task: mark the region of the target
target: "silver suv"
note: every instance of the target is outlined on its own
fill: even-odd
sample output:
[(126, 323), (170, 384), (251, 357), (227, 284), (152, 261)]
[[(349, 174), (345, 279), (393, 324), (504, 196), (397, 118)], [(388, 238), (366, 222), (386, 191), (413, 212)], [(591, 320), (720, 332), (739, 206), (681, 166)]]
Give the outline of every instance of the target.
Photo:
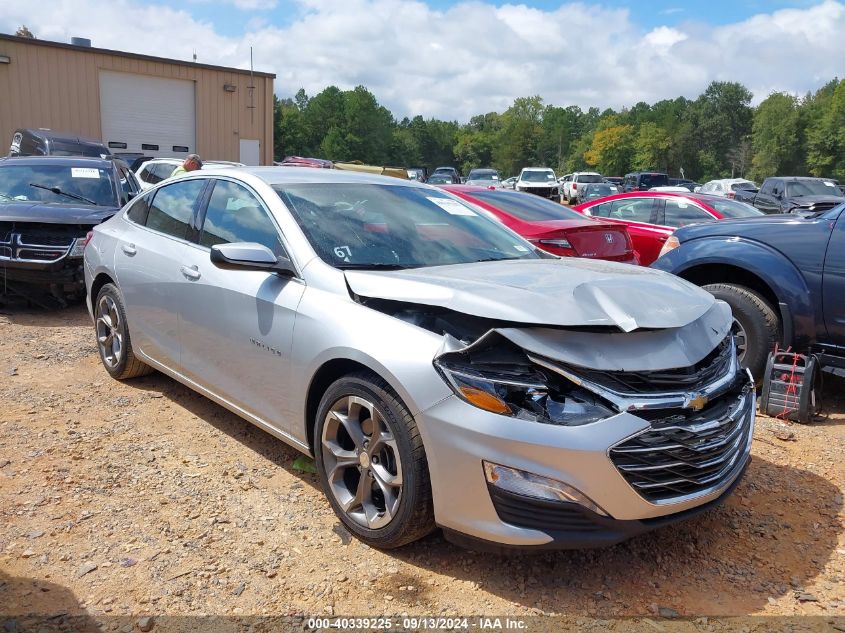
[(102, 364), (112, 377), (125, 380), (158, 369), (316, 459), (318, 478), (334, 511), (356, 537), (377, 548), (399, 547), (441, 527), (450, 539), (475, 546), (580, 547), (609, 544), (709, 508), (727, 497), (748, 463), (756, 400), (749, 376), (738, 368), (729, 307), (699, 288), (664, 272), (608, 262), (549, 256), (476, 209), (435, 187), (391, 178), (320, 169), (269, 167), (198, 171), (154, 186), (97, 229), (85, 249), (85, 281)]

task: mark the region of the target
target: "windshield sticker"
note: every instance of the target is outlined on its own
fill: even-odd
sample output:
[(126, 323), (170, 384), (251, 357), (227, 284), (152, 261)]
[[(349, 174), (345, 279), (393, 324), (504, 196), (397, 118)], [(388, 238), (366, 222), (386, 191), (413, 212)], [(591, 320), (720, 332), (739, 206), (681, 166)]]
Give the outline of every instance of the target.
[(831, 187), (835, 187), (836, 186), (833, 182), (825, 181), (824, 180), (824, 185)]
[(453, 215), (473, 216), (477, 215), (475, 212), (457, 201), (446, 198), (430, 197), (426, 198), (447, 212)]
[(74, 178), (85, 178), (98, 179), (100, 178), (99, 169), (95, 168), (71, 168), (71, 176)]
[(512, 246), (516, 251), (523, 252), (527, 252), (530, 250), (524, 246), (516, 244)]
[(351, 250), (349, 246), (336, 246), (334, 250), (335, 255), (340, 259), (346, 262), (349, 262), (349, 258), (351, 255)]

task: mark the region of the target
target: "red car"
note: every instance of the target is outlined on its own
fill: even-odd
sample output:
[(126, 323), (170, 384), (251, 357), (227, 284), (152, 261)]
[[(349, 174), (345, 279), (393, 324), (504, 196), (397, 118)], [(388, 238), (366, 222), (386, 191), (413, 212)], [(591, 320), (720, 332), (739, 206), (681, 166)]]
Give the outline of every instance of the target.
[(729, 218), (739, 218), (762, 215), (756, 208), (744, 203), (718, 196), (692, 193), (658, 192), (629, 192), (609, 196), (573, 206), (572, 209), (587, 216), (608, 221), (626, 226), (642, 264), (647, 266), (657, 259), (663, 245), (675, 229), (687, 225)]
[(617, 223), (588, 219), (554, 201), (530, 194), (506, 190), (464, 185), (445, 185), (441, 188), (487, 211), (508, 227), (542, 249), (559, 256), (570, 256), (601, 259), (635, 264), (639, 262), (627, 230)]

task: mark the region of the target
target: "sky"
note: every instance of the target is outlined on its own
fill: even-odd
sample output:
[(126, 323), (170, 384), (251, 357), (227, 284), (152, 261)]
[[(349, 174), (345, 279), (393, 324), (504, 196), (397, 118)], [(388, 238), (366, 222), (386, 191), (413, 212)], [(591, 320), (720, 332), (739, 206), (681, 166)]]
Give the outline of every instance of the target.
[(739, 81), (751, 90), (757, 103), (775, 90), (801, 95), (845, 74), (845, 0), (604, 0), (600, 2), (555, 2), (550, 0), (516, 3), (469, 0), (185, 0), (2, 0), (0, 32), (12, 33), (23, 23), (40, 39), (68, 42), (72, 36), (88, 37), (96, 47), (188, 60), (196, 53), (198, 62), (248, 68), (250, 46), (254, 47), (254, 70), (276, 73), (275, 92), (281, 97), (291, 96), (301, 87), (311, 96), (331, 84), (347, 90), (363, 84), (398, 118), (418, 115), (465, 122), (473, 115), (505, 110), (516, 97), (540, 95), (547, 105), (616, 108), (681, 96), (696, 98), (712, 80)]

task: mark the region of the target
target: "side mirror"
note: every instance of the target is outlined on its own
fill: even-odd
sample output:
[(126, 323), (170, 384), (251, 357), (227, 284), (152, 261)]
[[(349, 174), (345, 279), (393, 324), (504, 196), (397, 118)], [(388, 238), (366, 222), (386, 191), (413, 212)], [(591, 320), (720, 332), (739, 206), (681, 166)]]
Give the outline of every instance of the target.
[(210, 258), (212, 263), (221, 268), (232, 269), (273, 271), (285, 276), (291, 277), (297, 274), (290, 259), (283, 257), (278, 257), (268, 248), (264, 245), (252, 242), (236, 242), (211, 246)]

